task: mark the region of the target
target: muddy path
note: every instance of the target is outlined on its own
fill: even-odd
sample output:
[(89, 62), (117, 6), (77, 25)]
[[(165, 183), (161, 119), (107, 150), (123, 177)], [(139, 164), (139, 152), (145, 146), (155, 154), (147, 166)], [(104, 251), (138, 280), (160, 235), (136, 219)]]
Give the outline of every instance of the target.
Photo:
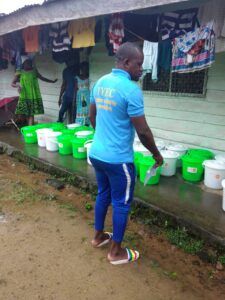
[[(126, 237), (127, 245), (137, 248), (141, 253), (140, 260), (129, 265), (115, 266), (110, 265), (107, 260), (107, 247), (102, 249), (93, 249), (90, 244), (93, 230), (93, 210), (87, 212), (86, 207), (95, 206), (91, 196), (83, 193), (78, 189), (67, 185), (60, 191), (48, 185), (45, 180), (51, 177), (46, 174), (33, 170), (11, 158), (1, 154), (0, 159), (0, 299), (9, 300), (33, 300), (40, 299), (44, 300), (107, 299), (127, 300), (134, 299), (174, 300), (179, 299), (223, 299), (225, 294), (225, 272), (216, 270), (215, 266), (200, 261), (198, 257), (186, 254), (168, 243), (162, 236), (151, 233), (143, 226), (130, 221)], [(111, 229), (110, 215), (107, 221), (107, 230)]]

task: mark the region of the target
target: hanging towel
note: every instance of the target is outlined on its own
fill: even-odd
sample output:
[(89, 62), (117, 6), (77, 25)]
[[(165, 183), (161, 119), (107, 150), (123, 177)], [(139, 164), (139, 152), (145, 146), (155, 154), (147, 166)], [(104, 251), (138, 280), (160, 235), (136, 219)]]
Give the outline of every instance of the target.
[(171, 67), (172, 55), (172, 43), (170, 39), (168, 39), (161, 42), (159, 42), (158, 55), (158, 70), (162, 69), (167, 72), (169, 72)]
[(94, 46), (95, 44), (95, 27), (96, 23), (94, 17), (90, 17), (92, 18), (89, 18), (74, 20), (69, 23), (68, 32), (70, 39), (73, 39), (72, 44), (72, 48), (80, 48)]
[(60, 22), (52, 24), (50, 29), (49, 36), (52, 40), (52, 51), (55, 52), (67, 51), (70, 50), (71, 46), (71, 42), (69, 37), (68, 34), (68, 22), (66, 21), (62, 22)]
[(38, 52), (39, 50), (39, 31), (40, 27), (38, 26), (33, 26), (23, 29), (22, 33), (25, 45), (25, 52), (29, 53)]
[(160, 31), (162, 36), (162, 40), (168, 39), (168, 38), (172, 39), (193, 30), (198, 24), (197, 16), (198, 12), (198, 8), (193, 8), (191, 9), (183, 10), (165, 13), (162, 15), (160, 25)]
[(187, 73), (195, 71), (199, 71), (211, 66), (211, 65), (215, 60), (215, 35), (213, 29), (213, 22), (209, 22), (206, 26), (203, 26), (178, 38), (175, 38), (173, 42), (172, 72)]
[(119, 13), (117, 13), (112, 15), (111, 20), (109, 27), (109, 31), (108, 33), (110, 41), (109, 39), (109, 41), (113, 46), (113, 52), (116, 53), (119, 47), (122, 43), (124, 36), (124, 25), (122, 15)]
[(143, 67), (143, 73), (142, 77), (143, 77), (148, 73), (152, 73), (152, 80), (157, 82), (158, 78), (157, 74), (158, 72), (157, 62), (158, 58), (158, 44), (159, 43), (155, 42), (144, 41), (143, 47), (144, 59), (142, 67)]

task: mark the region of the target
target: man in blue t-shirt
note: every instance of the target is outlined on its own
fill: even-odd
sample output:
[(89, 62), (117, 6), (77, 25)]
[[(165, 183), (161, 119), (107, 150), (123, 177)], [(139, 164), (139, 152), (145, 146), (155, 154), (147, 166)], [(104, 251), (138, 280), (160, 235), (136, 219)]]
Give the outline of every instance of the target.
[(79, 74), (79, 65), (75, 65), (70, 63), (71, 62), (66, 62), (67, 66), (63, 71), (63, 80), (60, 92), (59, 99), (58, 103), (60, 107), (58, 119), (58, 122), (63, 122), (64, 120), (64, 115), (68, 110), (69, 118), (69, 123), (70, 123), (74, 122), (75, 116), (76, 114), (75, 109), (73, 106), (73, 101), (75, 98), (75, 76)]
[[(91, 124), (96, 130), (89, 156), (95, 170), (98, 187), (98, 194), (96, 199), (95, 214), (95, 235), (92, 244), (95, 247), (100, 247), (111, 241), (111, 246), (108, 255), (108, 260), (113, 264), (121, 264), (136, 260), (139, 256), (139, 252), (128, 248), (122, 248), (121, 245), (126, 227), (134, 190), (136, 173), (133, 161), (133, 151), (134, 131), (135, 129), (142, 143), (153, 155), (157, 166), (162, 164), (163, 160), (155, 144), (152, 133), (145, 119), (142, 92), (138, 86), (134, 81), (138, 81), (142, 73), (143, 53), (138, 47), (131, 43), (124, 43), (119, 48), (116, 54), (116, 67), (110, 74), (106, 75), (99, 79), (93, 88), (91, 97), (90, 114)], [(108, 207), (112, 203), (113, 211), (113, 233), (104, 232), (104, 223)]]

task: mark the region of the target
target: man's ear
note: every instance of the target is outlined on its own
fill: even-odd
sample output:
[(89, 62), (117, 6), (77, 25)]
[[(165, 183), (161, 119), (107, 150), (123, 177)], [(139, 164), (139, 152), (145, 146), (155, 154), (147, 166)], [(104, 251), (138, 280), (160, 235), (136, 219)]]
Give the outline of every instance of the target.
[(124, 67), (127, 68), (129, 67), (130, 60), (127, 58), (126, 57), (123, 61)]

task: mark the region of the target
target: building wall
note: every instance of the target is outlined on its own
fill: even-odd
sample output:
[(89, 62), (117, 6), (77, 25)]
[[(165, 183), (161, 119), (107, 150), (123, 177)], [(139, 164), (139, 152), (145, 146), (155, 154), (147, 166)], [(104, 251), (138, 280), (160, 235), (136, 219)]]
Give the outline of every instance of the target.
[[(155, 136), (167, 141), (174, 141), (188, 145), (188, 146), (209, 148), (218, 151), (225, 151), (225, 66), (224, 62), (225, 58), (225, 52), (216, 54), (216, 61), (209, 71), (207, 87), (207, 93), (205, 98), (183, 97), (166, 96), (153, 94), (149, 92), (144, 92), (145, 112), (147, 120)], [(113, 58), (108, 56), (104, 44), (98, 44), (94, 49), (90, 58), (91, 68), (91, 78), (92, 84), (100, 77), (110, 71), (114, 64)]]

